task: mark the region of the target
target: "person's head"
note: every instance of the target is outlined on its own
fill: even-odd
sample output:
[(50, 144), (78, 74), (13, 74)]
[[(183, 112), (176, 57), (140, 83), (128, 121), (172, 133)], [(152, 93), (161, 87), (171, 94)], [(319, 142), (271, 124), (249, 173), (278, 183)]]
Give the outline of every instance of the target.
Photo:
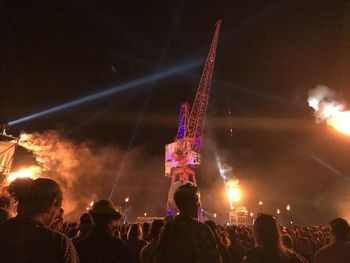
[(253, 226), (253, 233), (256, 245), (270, 251), (284, 251), (285, 249), (284, 245), (282, 244), (278, 225), (274, 217), (270, 215), (261, 213), (256, 219)]
[(142, 239), (142, 235), (143, 235), (141, 226), (138, 224), (132, 224), (130, 228), (129, 229), (127, 236), (127, 239), (130, 240), (135, 240)]
[(345, 219), (341, 218), (337, 218), (330, 221), (329, 224), (331, 228), (331, 232), (334, 237), (336, 241), (340, 241), (346, 239), (348, 236), (350, 232), (350, 228), (348, 223)]
[(102, 226), (110, 228), (112, 230), (115, 226), (120, 218), (121, 218), (121, 214), (117, 211), (115, 207), (110, 201), (106, 200), (100, 200), (94, 204), (90, 212), (90, 216), (91, 215), (93, 219), (94, 225), (98, 226)]
[(49, 226), (51, 225), (59, 214), (60, 210), (62, 204), (63, 196), (60, 186), (54, 180), (46, 178), (39, 178), (34, 180), (27, 178), (23, 178), (21, 179), (17, 179), (10, 184), (8, 191), (15, 199), (18, 203), (17, 209), (18, 211), (18, 216), (23, 216), (28, 217), (35, 218), (39, 220), (46, 225)]
[(151, 225), (150, 230), (150, 238), (153, 239), (158, 239), (160, 231), (164, 225), (164, 221), (159, 219), (155, 220), (154, 220)]
[(93, 224), (93, 221), (91, 215), (88, 213), (83, 213), (80, 218), (79, 229), (81, 234), (85, 234), (89, 232)]
[(175, 191), (174, 196), (175, 203), (181, 214), (185, 214), (195, 218), (196, 216), (197, 218), (198, 209), (200, 205), (199, 204), (198, 188), (191, 183), (188, 183), (181, 186)]

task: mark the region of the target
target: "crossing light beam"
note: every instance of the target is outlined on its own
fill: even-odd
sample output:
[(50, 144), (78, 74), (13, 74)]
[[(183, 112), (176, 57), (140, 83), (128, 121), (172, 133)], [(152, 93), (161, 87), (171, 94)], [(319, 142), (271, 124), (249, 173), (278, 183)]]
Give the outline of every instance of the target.
[(71, 108), (79, 105), (109, 96), (118, 93), (144, 85), (169, 77), (176, 75), (196, 67), (197, 66), (203, 63), (202, 59), (198, 59), (193, 61), (179, 64), (168, 68), (162, 71), (158, 71), (157, 73), (150, 75), (145, 76), (135, 80), (130, 81), (120, 85), (114, 86), (108, 89), (89, 95), (71, 101), (36, 113), (13, 120), (7, 123), (9, 126), (13, 126), (29, 121), (57, 112)]

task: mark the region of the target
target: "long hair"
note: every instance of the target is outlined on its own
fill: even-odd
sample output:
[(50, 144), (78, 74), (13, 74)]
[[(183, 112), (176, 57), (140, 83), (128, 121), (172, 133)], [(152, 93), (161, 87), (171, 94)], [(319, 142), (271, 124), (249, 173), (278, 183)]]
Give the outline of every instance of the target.
[(256, 246), (260, 247), (267, 251), (277, 254), (288, 254), (289, 250), (283, 245), (278, 225), (275, 219), (271, 215), (265, 214), (259, 214), (257, 218), (254, 223), (253, 230)]

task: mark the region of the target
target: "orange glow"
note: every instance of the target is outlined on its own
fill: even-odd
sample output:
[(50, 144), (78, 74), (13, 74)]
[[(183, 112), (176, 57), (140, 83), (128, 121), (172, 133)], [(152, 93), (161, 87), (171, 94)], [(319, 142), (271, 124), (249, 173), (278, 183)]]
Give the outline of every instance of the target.
[(239, 181), (237, 180), (230, 180), (225, 183), (226, 190), (226, 194), (231, 206), (231, 209), (233, 209), (233, 203), (236, 203), (240, 201), (242, 196), (241, 190), (239, 188)]
[(327, 119), (327, 124), (331, 126), (337, 130), (339, 132), (345, 135), (350, 136), (350, 111), (338, 111), (334, 113)]
[(16, 179), (19, 178), (28, 178), (35, 179), (39, 176), (37, 176), (40, 172), (40, 167), (36, 166), (30, 166), (30, 167), (19, 169), (21, 170), (11, 173), (7, 178), (7, 182), (10, 183)]

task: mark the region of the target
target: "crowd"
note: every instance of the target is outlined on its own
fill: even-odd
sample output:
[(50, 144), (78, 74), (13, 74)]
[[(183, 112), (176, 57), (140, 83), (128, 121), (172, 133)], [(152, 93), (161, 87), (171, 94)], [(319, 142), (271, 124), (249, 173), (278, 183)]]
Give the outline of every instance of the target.
[[(18, 179), (7, 188), (11, 198), (0, 197), (0, 262), (16, 263), (29, 262), (40, 262), (93, 263), (111, 262), (130, 263), (243, 263), (296, 263), (311, 262), (315, 263), (350, 262), (349, 226), (346, 220), (339, 218), (330, 221), (329, 226), (300, 227), (291, 225), (282, 228), (271, 215), (261, 213), (256, 218), (253, 226), (221, 226), (212, 221), (200, 222), (196, 220), (199, 204), (197, 188), (191, 184), (180, 186), (174, 194), (174, 200), (180, 212), (175, 218), (168, 217), (163, 220), (155, 220), (150, 224), (120, 224), (121, 215), (110, 201), (102, 200), (95, 203), (90, 211), (81, 215), (79, 223), (64, 223), (62, 205), (63, 196), (60, 186), (51, 179), (39, 178), (34, 180), (30, 179)], [(16, 208), (16, 216), (11, 216), (10, 208), (14, 203), (10, 200), (15, 200)]]

